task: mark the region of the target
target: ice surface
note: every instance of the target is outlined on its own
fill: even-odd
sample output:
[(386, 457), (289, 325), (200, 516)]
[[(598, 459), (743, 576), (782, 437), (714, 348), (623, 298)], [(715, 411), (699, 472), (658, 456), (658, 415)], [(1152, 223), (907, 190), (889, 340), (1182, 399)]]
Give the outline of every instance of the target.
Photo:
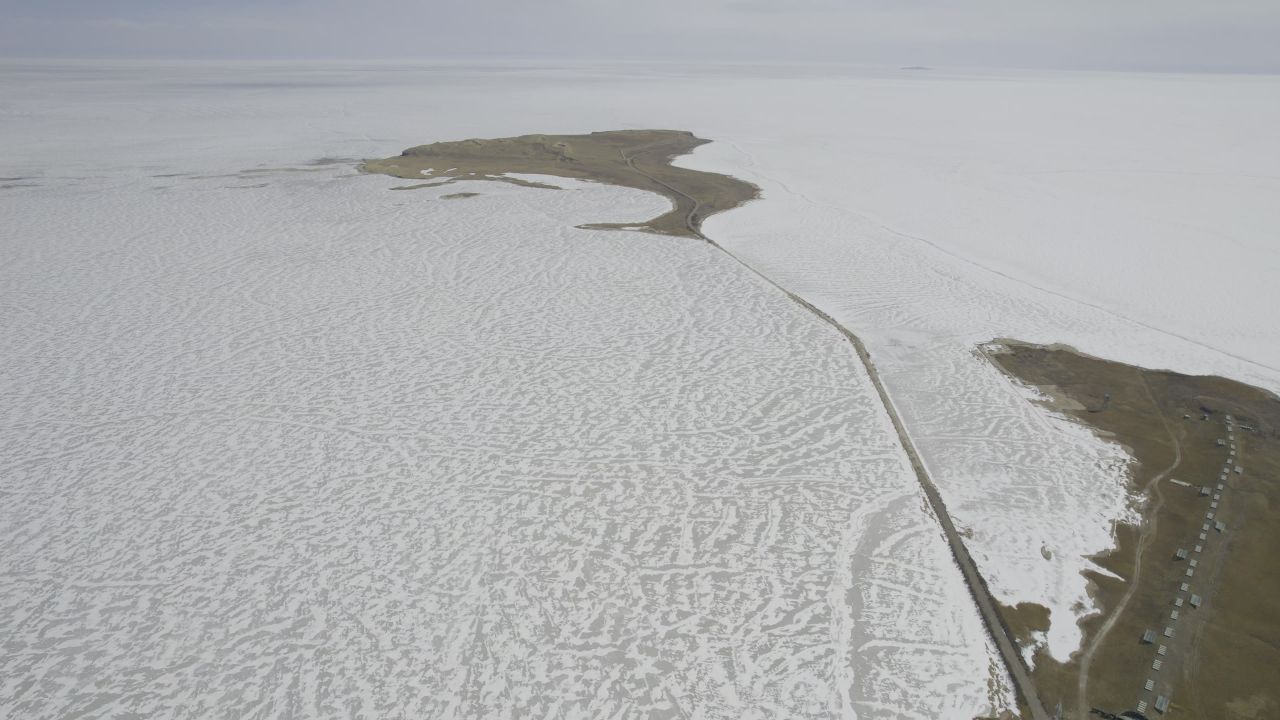
[[(560, 193), (488, 184), (467, 204), (431, 200), (460, 188), (393, 193), (327, 158), (383, 157), (425, 141), (638, 127), (685, 128), (715, 141), (681, 162), (756, 181), (765, 199), (707, 222), (706, 232), (768, 275), (822, 307), (864, 338), (997, 598), (1051, 607), (1050, 651), (1064, 658), (1079, 640), (1072, 619), (1088, 609), (1084, 557), (1111, 547), (1111, 523), (1130, 517), (1123, 452), (1033, 405), (973, 350), (995, 336), (1074, 344), (1087, 352), (1154, 367), (1217, 373), (1280, 390), (1280, 325), (1274, 324), (1280, 83), (1275, 77), (859, 71), (837, 68), (270, 66), (0, 65), (0, 177), (0, 217), (4, 217), (2, 416), (5, 664), (0, 699), (58, 712), (152, 702), (204, 713), (352, 715), (347, 697), (378, 714), (416, 713), (431, 696), (480, 703), (464, 683), (488, 683), (494, 706), (584, 696), (682, 704), (713, 716), (748, 706), (783, 717), (796, 707), (784, 686), (810, 672), (865, 716), (971, 717), (992, 658), (876, 414), (867, 408), (864, 381), (837, 341), (695, 246), (651, 237), (567, 230), (612, 202), (621, 221), (660, 200), (593, 186)], [(732, 502), (743, 534), (715, 553), (743, 574), (665, 575), (659, 591), (593, 558), (620, 547), (642, 563), (677, 563), (688, 531), (696, 555)], [(567, 628), (563, 648), (517, 620), (538, 600)], [(745, 529), (762, 515), (783, 519), (774, 541)], [(861, 582), (869, 567), (904, 572), (898, 583)], [(615, 530), (581, 521), (591, 511), (628, 520)], [(496, 679), (522, 660), (520, 680), (503, 689)], [(557, 512), (582, 533), (551, 535)], [(860, 632), (898, 633), (895, 640), (848, 640)], [(865, 505), (883, 512), (881, 524), (852, 513)], [(650, 355), (666, 365), (622, 370)], [(753, 585), (756, 570), (787, 585)], [(752, 406), (769, 421), (742, 424)]]
[[(89, 81), (58, 67), (31, 80), (11, 70), (0, 128), (13, 162), (40, 182), (0, 194), (5, 263), (0, 268), (0, 631), (0, 716), (23, 717), (883, 717), (966, 718), (1011, 700), (983, 629), (872, 387), (844, 339), (711, 246), (683, 239), (573, 228), (609, 207), (616, 221), (638, 220), (667, 204), (662, 197), (580, 182), (558, 192), (493, 183), (390, 193), (397, 181), (310, 159), (365, 155), (376, 113), (345, 118), (335, 131), (319, 90), (231, 91), (217, 69), (143, 70), (143, 80)], [(484, 192), (465, 204), (436, 200), (460, 188)]]

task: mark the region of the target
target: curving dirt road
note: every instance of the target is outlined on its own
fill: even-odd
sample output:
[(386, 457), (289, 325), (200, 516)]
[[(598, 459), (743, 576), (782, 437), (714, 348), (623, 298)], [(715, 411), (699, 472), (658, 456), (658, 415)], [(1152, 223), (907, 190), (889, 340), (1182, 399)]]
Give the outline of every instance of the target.
[(1143, 385), (1149, 399), (1159, 415), (1173, 447), (1175, 455), (1173, 463), (1150, 479), (1143, 489), (1145, 493), (1153, 495), (1155, 499), (1148, 513), (1150, 521), (1142, 525), (1136, 551), (1133, 574), (1127, 590), (1087, 647), (1081, 658), (1078, 680), (1076, 705), (1078, 716), (1083, 719), (1088, 717), (1090, 706), (1087, 701), (1089, 676), (1092, 661), (1098, 649), (1118, 620), (1127, 605), (1136, 592), (1141, 574), (1143, 556), (1158, 526), (1158, 514), (1165, 500), (1158, 484), (1180, 465), (1182, 458), (1181, 444), (1156, 400), (1144, 375)]

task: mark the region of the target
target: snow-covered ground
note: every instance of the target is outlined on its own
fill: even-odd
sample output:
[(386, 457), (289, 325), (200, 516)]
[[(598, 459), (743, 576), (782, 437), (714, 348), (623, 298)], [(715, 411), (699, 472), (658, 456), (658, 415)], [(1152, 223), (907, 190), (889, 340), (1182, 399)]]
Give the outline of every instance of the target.
[[(0, 129), (7, 151), (0, 210), (5, 226), (0, 283), (0, 630), (0, 717), (49, 717), (879, 717), (966, 718), (1012, 701), (984, 630), (869, 380), (845, 339), (718, 250), (686, 239), (573, 229), (584, 220), (646, 218), (666, 201), (645, 193), (577, 182), (561, 193), (492, 183), (392, 193), (399, 181), (316, 160), (369, 152), (360, 129), (376, 112), (355, 116), (328, 145), (315, 90), (193, 90), (184, 71), (70, 90), (77, 74), (62, 68), (33, 83), (8, 75)], [(461, 188), (483, 194), (463, 201), (438, 199)]]
[(1065, 658), (1079, 643), (1073, 620), (1090, 607), (1080, 569), (1111, 544), (1111, 522), (1130, 517), (1123, 451), (1038, 408), (973, 351), (995, 336), (1073, 344), (1090, 353), (1154, 367), (1220, 373), (1280, 390), (1280, 326), (1273, 322), (1280, 218), (1280, 81), (1273, 77), (906, 72), (838, 68), (678, 67), (102, 65), (0, 64), (0, 215), (4, 220), (1, 448), (6, 645), (0, 699), (63, 711), (94, 703), (171, 702), (184, 709), (350, 715), (349, 697), (369, 708), (443, 713), (455, 698), (479, 712), (589, 696), (620, 710), (670, 702), (712, 718), (752, 706), (777, 717), (850, 705), (862, 717), (968, 717), (983, 701), (991, 653), (856, 363), (839, 340), (705, 247), (671, 239), (567, 230), (576, 221), (640, 217), (657, 199), (597, 186), (564, 194), (487, 184), (480, 198), (434, 202), (430, 191), (390, 193), (385, 179), (350, 177), (350, 164), (307, 166), (311, 160), (384, 156), (432, 140), (637, 127), (685, 128), (715, 141), (681, 162), (758, 182), (765, 199), (709, 221), (706, 232), (767, 275), (819, 305), (863, 337), (998, 599), (1051, 607), (1050, 651)]

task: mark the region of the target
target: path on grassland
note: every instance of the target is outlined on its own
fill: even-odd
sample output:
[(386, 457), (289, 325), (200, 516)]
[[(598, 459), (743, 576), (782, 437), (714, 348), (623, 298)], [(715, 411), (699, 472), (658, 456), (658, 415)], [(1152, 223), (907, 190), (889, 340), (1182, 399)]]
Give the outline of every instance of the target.
[(1143, 488), (1143, 495), (1154, 495), (1155, 500), (1146, 514), (1150, 521), (1142, 523), (1135, 556), (1133, 575), (1129, 580), (1127, 590), (1096, 634), (1081, 657), (1078, 678), (1076, 711), (1080, 718), (1088, 717), (1090, 706), (1087, 699), (1091, 664), (1097, 651), (1138, 589), (1142, 566), (1142, 559), (1147, 547), (1155, 536), (1158, 524), (1158, 516), (1165, 500), (1158, 484), (1181, 464), (1182, 456), (1181, 445), (1166, 416), (1151, 390), (1145, 374), (1141, 374), (1144, 389), (1153, 407), (1159, 416), (1174, 450), (1174, 462), (1152, 477)]
[(991, 637), (995, 644), (1013, 681), (1017, 692), (1033, 720), (1049, 720), (1012, 635), (998, 613), (997, 606), (954, 524), (936, 487), (932, 481), (891, 399), (865, 346), (859, 338), (829, 315), (797, 295), (787, 290), (706, 236), (699, 229), (695, 218), (701, 204), (697, 199), (636, 167), (632, 156), (623, 151), (621, 155), (632, 170), (691, 202), (692, 206), (686, 217), (686, 225), (692, 234), (717, 248), (839, 332), (850, 341), (865, 368), (890, 419), (924, 494), (946, 537), (951, 550)]

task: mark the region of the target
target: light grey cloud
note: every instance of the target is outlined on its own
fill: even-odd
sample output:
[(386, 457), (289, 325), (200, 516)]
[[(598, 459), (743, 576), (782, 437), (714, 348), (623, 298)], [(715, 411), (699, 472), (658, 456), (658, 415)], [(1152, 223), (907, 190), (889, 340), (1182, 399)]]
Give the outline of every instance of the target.
[(12, 56), (46, 56), (423, 59), (497, 57), (784, 61), (834, 61), (885, 64), (975, 65), (1111, 69), (1280, 71), (1280, 2), (1269, 0), (778, 0), (400, 0), (110, 0), (9, 0), (0, 3), (0, 53)]

